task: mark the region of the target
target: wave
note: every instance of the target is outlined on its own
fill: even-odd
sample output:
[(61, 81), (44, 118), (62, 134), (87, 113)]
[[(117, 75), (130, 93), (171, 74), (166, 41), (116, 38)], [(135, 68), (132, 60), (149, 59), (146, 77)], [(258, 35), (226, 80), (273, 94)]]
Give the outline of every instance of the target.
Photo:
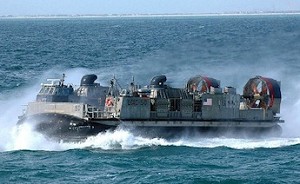
[(275, 148), (295, 145), (300, 144), (300, 137), (290, 138), (281, 137), (279, 138), (249, 139), (239, 138), (215, 137), (216, 138), (208, 137), (199, 137), (186, 135), (182, 135), (182, 137), (174, 139), (167, 139), (155, 137), (156, 138), (149, 138), (141, 136), (137, 136), (129, 130), (123, 129), (121, 128), (116, 130), (98, 134), (97, 136), (90, 137), (82, 143), (72, 144), (66, 144), (69, 146), (76, 148), (98, 148), (107, 150), (114, 149), (136, 149), (145, 147), (158, 146), (182, 146), (198, 148), (209, 148), (226, 147), (236, 149), (244, 149), (267, 148)]
[(137, 135), (131, 130), (121, 127), (113, 131), (108, 131), (100, 133), (98, 135), (89, 137), (85, 140), (81, 142), (58, 142), (50, 140), (39, 133), (34, 131), (32, 126), (29, 124), (25, 124), (13, 128), (11, 133), (12, 137), (10, 142), (0, 146), (1, 151), (24, 150), (34, 150), (57, 151), (61, 151), (73, 149), (88, 149), (119, 150), (131, 150), (156, 146), (175, 146), (177, 147), (181, 146), (197, 148), (212, 148), (225, 147), (235, 149), (246, 149), (269, 148), (277, 148), (296, 145), (300, 144), (300, 137), (280, 137), (258, 138), (249, 139), (243, 138), (213, 137), (203, 137), (184, 135), (178, 138), (172, 139), (168, 139), (156, 137), (152, 138)]

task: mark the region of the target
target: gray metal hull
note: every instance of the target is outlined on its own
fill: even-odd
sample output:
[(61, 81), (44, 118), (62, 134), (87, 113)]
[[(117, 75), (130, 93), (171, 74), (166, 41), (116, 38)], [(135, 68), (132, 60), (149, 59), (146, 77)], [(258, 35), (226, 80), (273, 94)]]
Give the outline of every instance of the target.
[(18, 125), (25, 123), (29, 123), (34, 125), (36, 131), (41, 133), (47, 137), (51, 139), (59, 140), (74, 141), (85, 139), (89, 136), (97, 135), (98, 133), (115, 127), (111, 126), (105, 125), (84, 120), (74, 116), (64, 114), (48, 113), (43, 113), (21, 118), (18, 122)]

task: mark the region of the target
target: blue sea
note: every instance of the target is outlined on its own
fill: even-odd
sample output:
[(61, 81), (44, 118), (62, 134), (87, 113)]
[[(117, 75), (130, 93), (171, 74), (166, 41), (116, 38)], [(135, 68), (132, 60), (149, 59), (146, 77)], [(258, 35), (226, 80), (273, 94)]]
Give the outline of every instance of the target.
[[(300, 15), (254, 15), (250, 16), (128, 17), (72, 18), (0, 18), (0, 178), (0, 183), (173, 183), (300, 183), (300, 82)], [(27, 103), (34, 100), (41, 83), (45, 83), (47, 78), (61, 78), (63, 72), (66, 76), (65, 80), (67, 84), (79, 85), (82, 75), (94, 73), (98, 76), (97, 82), (106, 86), (114, 76), (124, 89), (129, 85), (133, 76), (137, 84), (147, 85), (153, 76), (163, 74), (167, 76), (167, 83), (174, 87), (184, 87), (189, 78), (196, 75), (206, 75), (221, 80), (221, 87), (234, 86), (240, 94), (249, 78), (259, 75), (276, 79), (281, 81), (282, 99), (280, 117), (286, 121), (282, 124), (283, 132), (280, 137), (262, 137), (234, 138), (225, 136), (219, 137), (206, 137), (199, 135), (182, 134), (172, 139), (166, 139), (159, 137), (149, 138), (136, 134), (131, 130), (121, 127), (114, 131), (104, 132), (77, 143), (53, 142), (37, 132), (29, 125), (15, 126), (18, 118)]]

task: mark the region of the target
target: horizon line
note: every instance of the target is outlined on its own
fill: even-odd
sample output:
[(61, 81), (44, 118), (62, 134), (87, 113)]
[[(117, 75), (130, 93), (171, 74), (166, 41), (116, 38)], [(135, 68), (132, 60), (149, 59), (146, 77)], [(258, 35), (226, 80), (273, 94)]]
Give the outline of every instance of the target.
[(104, 17), (102, 18), (108, 17), (106, 18), (122, 17), (126, 18), (127, 17), (167, 17), (188, 16), (233, 16), (238, 15), (236, 16), (251, 15), (299, 15), (300, 11), (240, 11), (236, 12), (232, 12), (214, 13), (153, 13), (155, 14), (147, 13), (137, 13), (115, 14), (52, 14), (38, 15), (40, 14), (34, 15), (0, 15), (0, 18), (95, 18), (100, 17), (98, 18)]

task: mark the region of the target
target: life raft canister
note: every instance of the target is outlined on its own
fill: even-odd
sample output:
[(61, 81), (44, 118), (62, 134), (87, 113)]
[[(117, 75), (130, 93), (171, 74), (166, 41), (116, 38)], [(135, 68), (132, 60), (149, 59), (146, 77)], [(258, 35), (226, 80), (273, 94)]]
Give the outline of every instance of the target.
[(113, 98), (111, 97), (107, 97), (105, 102), (105, 106), (110, 107), (114, 105), (113, 100)]

